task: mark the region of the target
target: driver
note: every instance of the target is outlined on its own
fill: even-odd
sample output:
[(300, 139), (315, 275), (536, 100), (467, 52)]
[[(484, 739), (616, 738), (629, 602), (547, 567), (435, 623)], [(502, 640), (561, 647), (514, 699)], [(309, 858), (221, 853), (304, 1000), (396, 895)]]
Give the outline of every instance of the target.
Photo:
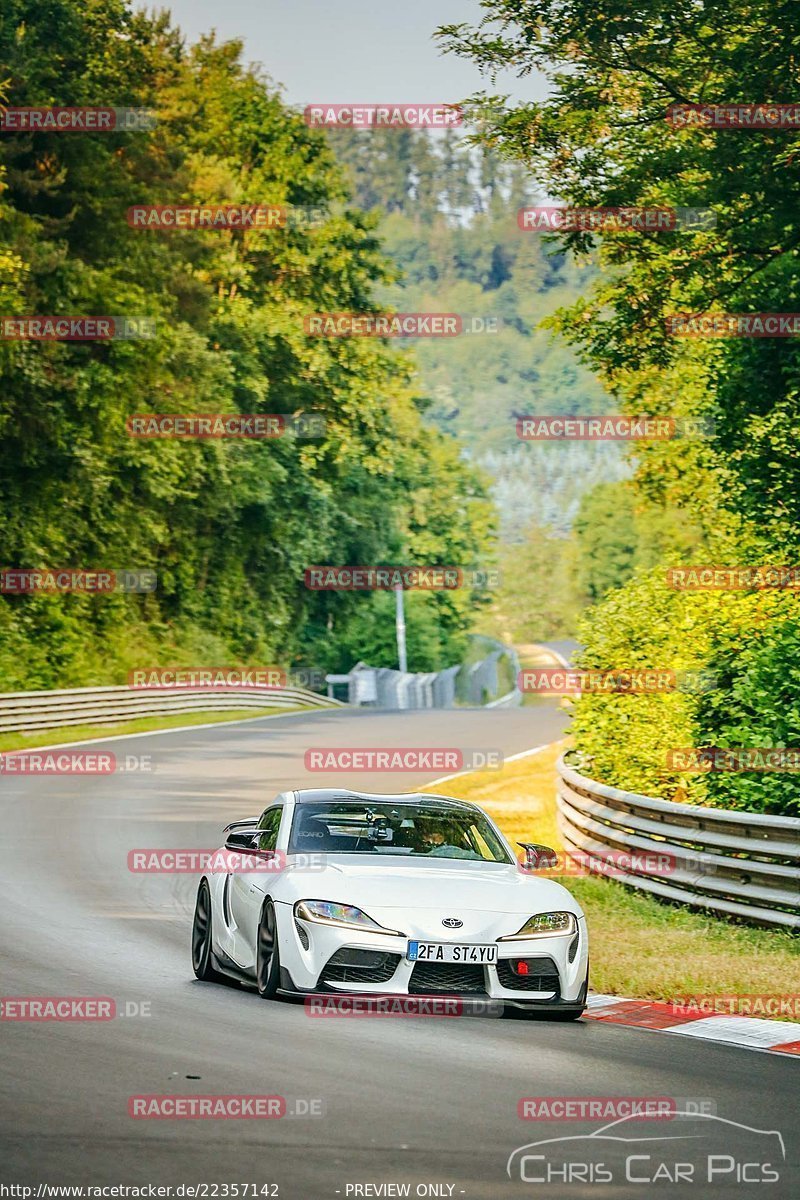
[(420, 851), (425, 854), (442, 857), (457, 858), (472, 858), (476, 856), (472, 852), (447, 840), (458, 836), (453, 830), (448, 828), (448, 836), (447, 838), (441, 827), (434, 827), (428, 826), (422, 830), (420, 841)]

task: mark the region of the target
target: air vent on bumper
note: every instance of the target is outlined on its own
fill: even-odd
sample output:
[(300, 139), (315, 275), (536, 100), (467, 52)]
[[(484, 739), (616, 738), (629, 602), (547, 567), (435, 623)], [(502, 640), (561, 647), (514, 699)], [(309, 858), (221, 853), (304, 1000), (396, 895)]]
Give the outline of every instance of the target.
[(392, 978), (402, 955), (354, 948), (341, 948), (331, 957), (322, 972), (320, 978), (320, 983), (384, 983)]

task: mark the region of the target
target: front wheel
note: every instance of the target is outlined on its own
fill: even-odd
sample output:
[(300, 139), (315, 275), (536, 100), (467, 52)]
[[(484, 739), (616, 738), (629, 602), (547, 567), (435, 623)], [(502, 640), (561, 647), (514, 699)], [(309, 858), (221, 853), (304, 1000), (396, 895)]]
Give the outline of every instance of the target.
[(271, 900), (267, 900), (264, 905), (258, 931), (256, 962), (256, 981), (259, 994), (262, 998), (271, 999), (276, 995), (279, 986), (280, 970), (277, 929), (275, 908)]
[(210, 891), (207, 881), (203, 879), (199, 885), (194, 916), (192, 935), (192, 964), (195, 976), (202, 981), (219, 981), (222, 977), (213, 967), (211, 961), (212, 933), (212, 911)]

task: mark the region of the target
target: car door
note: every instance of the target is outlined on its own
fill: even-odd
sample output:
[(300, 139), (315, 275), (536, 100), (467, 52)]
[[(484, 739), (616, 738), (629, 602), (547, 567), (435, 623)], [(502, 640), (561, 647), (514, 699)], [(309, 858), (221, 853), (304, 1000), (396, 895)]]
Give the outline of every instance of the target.
[[(269, 891), (271, 882), (278, 872), (270, 869), (270, 860), (259, 856), (257, 861), (264, 869), (248, 872), (232, 872), (227, 878), (227, 897), (228, 911), (235, 949), (234, 959), (239, 965), (248, 969), (254, 966), (257, 932), (264, 895)], [(260, 853), (276, 850), (283, 809), (283, 805), (274, 805), (265, 811), (259, 822), (257, 849)]]

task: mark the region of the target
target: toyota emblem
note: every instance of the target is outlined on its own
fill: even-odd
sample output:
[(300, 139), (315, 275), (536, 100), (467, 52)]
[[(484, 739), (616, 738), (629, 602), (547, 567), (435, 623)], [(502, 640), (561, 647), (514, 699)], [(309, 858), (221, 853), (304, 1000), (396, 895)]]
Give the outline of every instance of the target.
[(453, 929), (462, 927), (463, 923), (460, 919), (453, 917), (449, 917), (442, 920), (443, 926)]

